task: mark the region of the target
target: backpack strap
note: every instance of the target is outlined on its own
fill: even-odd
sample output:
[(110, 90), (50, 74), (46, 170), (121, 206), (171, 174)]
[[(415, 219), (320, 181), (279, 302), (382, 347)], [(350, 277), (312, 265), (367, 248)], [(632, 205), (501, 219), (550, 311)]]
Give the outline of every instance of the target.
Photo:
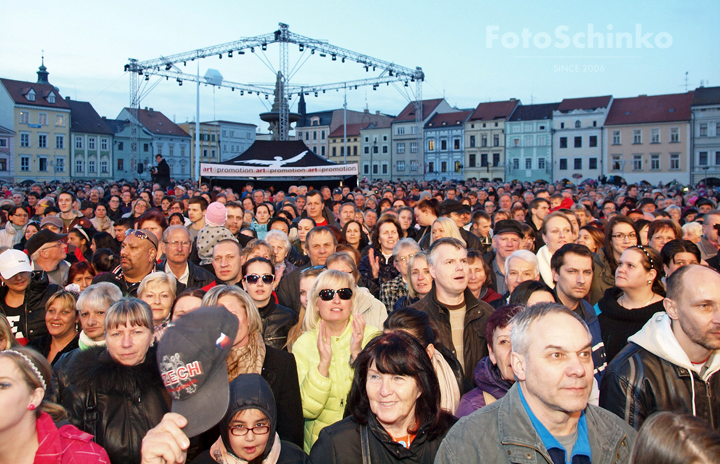
[(97, 407), (97, 397), (95, 389), (91, 387), (87, 393), (85, 403), (85, 411), (83, 417), (84, 431), (93, 435), (93, 441), (97, 443), (97, 424), (99, 420), (99, 411)]
[(368, 428), (366, 425), (361, 427), (361, 440), (362, 460), (362, 464), (371, 464), (371, 459), (369, 441), (368, 432)]

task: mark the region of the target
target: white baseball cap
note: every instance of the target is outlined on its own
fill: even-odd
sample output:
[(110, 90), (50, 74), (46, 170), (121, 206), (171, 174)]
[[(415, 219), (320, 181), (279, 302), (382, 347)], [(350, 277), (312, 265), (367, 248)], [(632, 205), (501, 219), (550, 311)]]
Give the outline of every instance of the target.
[(28, 256), (23, 251), (11, 249), (2, 253), (0, 260), (0, 274), (3, 279), (9, 279), (22, 272), (32, 272), (32, 267)]

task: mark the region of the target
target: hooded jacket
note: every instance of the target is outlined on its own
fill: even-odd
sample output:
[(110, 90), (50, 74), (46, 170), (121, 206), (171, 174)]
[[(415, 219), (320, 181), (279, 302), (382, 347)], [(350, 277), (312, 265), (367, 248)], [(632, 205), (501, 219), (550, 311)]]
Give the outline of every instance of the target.
[[(25, 300), (22, 307), (23, 314), (20, 315), (20, 319), (16, 325), (17, 329), (16, 337), (20, 338), (17, 334), (22, 333), (24, 338), (29, 341), (43, 336), (48, 333), (45, 321), (45, 309), (47, 301), (53, 294), (59, 290), (58, 286), (50, 283), (47, 274), (43, 271), (37, 271), (32, 273), (29, 285), (25, 291)], [(0, 287), (0, 312), (10, 318), (16, 315), (17, 308), (9, 308), (4, 301), (8, 291), (7, 285)], [(14, 321), (10, 321), (12, 325)]]
[(69, 424), (60, 426), (56, 426), (49, 414), (42, 412), (36, 422), (36, 429), (39, 447), (35, 453), (34, 463), (41, 464), (70, 464), (82, 462), (88, 464), (105, 464), (109, 463), (107, 454), (104, 449), (94, 442), (92, 435), (81, 431)]
[[(220, 436), (225, 449), (232, 456), (239, 459), (232, 448), (229, 436), (230, 425), (237, 414), (242, 411), (249, 409), (255, 409), (260, 411), (268, 418), (270, 427), (264, 451), (261, 456), (264, 464), (274, 446), (279, 442), (280, 446), (280, 453), (277, 459), (272, 464), (297, 464), (310, 463), (307, 455), (297, 446), (289, 442), (280, 439), (277, 435), (277, 417), (275, 401), (269, 384), (258, 374), (251, 373), (249, 374), (241, 374), (230, 383), (230, 395), (228, 408), (225, 415), (220, 423)], [(214, 463), (209, 451), (205, 451), (193, 461), (193, 464)]]
[[(435, 464), (460, 464), (480, 462), (487, 463), (513, 463), (538, 464), (542, 463), (553, 464), (553, 460), (535, 429), (527, 412), (522, 404), (519, 393), (520, 386), (516, 383), (503, 399), (459, 420), (448, 433), (442, 443), (435, 459)], [(593, 464), (615, 464), (628, 463), (631, 450), (637, 434), (632, 428), (602, 408), (587, 405), (585, 411), (589, 442)]]
[(105, 347), (98, 347), (76, 352), (68, 371), (70, 382), (63, 394), (62, 402), (69, 415), (70, 420), (76, 427), (95, 436), (95, 441), (105, 449), (113, 464), (136, 463), (140, 461), (140, 451), (143, 438), (149, 430), (159, 424), (164, 414), (170, 411), (168, 398), (159, 372), (154, 351), (151, 347), (147, 354), (143, 363), (135, 366), (125, 366), (113, 360)]
[[(464, 322), (463, 345), (463, 367), (465, 379), (471, 384), (472, 380), (472, 374), (478, 362), (489, 354), (488, 349), (485, 329), (490, 316), (494, 311), (492, 307), (486, 303), (475, 298), (470, 289), (466, 288), (464, 295), (464, 300), (466, 304), (466, 312)], [(436, 287), (434, 282), (431, 291), (419, 301), (410, 307), (427, 313), (433, 326), (437, 332), (437, 338), (442, 346), (451, 349), (453, 355), (457, 357), (457, 353), (453, 343), (449, 310), (437, 300)]]
[(492, 396), (493, 400), (498, 400), (504, 397), (508, 390), (512, 387), (513, 383), (502, 378), (499, 368), (492, 362), (488, 356), (482, 359), (477, 365), (474, 372), (474, 379), (476, 387), (464, 395), (461, 400), (455, 415), (459, 418), (468, 415), (477, 410), (487, 405), (487, 395)]
[(629, 343), (608, 366), (602, 381), (600, 392), (600, 405), (622, 418), (637, 430), (649, 415), (658, 411), (673, 411), (690, 413), (704, 420), (720, 432), (720, 377), (717, 373), (720, 368), (720, 353), (714, 352), (704, 366), (694, 366), (672, 332), (671, 318), (665, 312), (655, 314), (638, 333), (629, 338)]

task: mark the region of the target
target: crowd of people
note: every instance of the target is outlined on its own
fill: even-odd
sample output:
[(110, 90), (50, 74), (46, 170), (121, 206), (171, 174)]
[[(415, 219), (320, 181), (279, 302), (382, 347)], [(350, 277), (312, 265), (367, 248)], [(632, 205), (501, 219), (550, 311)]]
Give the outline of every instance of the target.
[[(356, 188), (292, 185), (286, 191), (243, 184), (241, 189), (190, 183), (52, 183), (0, 188), (0, 407), (0, 462), (183, 463), (439, 463), (498, 462), (597, 463), (720, 462), (720, 247), (720, 193), (704, 187), (542, 183), (361, 181)], [(204, 390), (202, 402), (182, 402)], [(186, 351), (203, 360), (193, 365)]]

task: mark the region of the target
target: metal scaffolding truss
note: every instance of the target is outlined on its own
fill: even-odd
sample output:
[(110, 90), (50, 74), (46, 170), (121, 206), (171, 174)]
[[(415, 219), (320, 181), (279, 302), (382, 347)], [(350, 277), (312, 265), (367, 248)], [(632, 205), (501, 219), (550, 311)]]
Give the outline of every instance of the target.
[[(425, 77), (421, 67), (413, 69), (330, 44), (326, 41), (315, 39), (290, 32), (288, 24), (279, 23), (279, 29), (271, 33), (241, 39), (231, 42), (143, 61), (131, 59), (125, 65), (125, 71), (130, 73), (130, 106), (135, 112), (140, 108), (141, 92), (140, 79), (149, 80), (150, 76), (158, 76), (176, 80), (181, 86), (183, 81), (202, 83), (224, 87), (243, 93), (255, 93), (269, 98), (277, 93), (283, 97), (279, 105), (279, 140), (287, 140), (289, 129), (289, 103), (292, 97), (301, 93), (318, 95), (328, 90), (355, 89), (359, 87), (372, 86), (375, 90), (382, 84), (393, 85), (400, 90), (397, 84), (401, 84), (408, 88), (414, 82), (414, 94), (404, 94), (416, 106), (416, 117), (422, 125), (422, 83)], [(179, 66), (199, 59), (216, 56), (223, 57), (263, 51), (270, 45), (276, 43), (280, 46), (280, 57), (278, 81), (275, 85), (248, 84), (223, 80), (221, 83), (211, 82), (198, 74), (194, 75), (183, 72)], [(357, 80), (315, 85), (290, 85), (288, 51), (289, 44), (297, 44), (299, 51), (343, 62), (349, 61), (361, 64), (367, 72), (379, 72), (378, 76)]]

